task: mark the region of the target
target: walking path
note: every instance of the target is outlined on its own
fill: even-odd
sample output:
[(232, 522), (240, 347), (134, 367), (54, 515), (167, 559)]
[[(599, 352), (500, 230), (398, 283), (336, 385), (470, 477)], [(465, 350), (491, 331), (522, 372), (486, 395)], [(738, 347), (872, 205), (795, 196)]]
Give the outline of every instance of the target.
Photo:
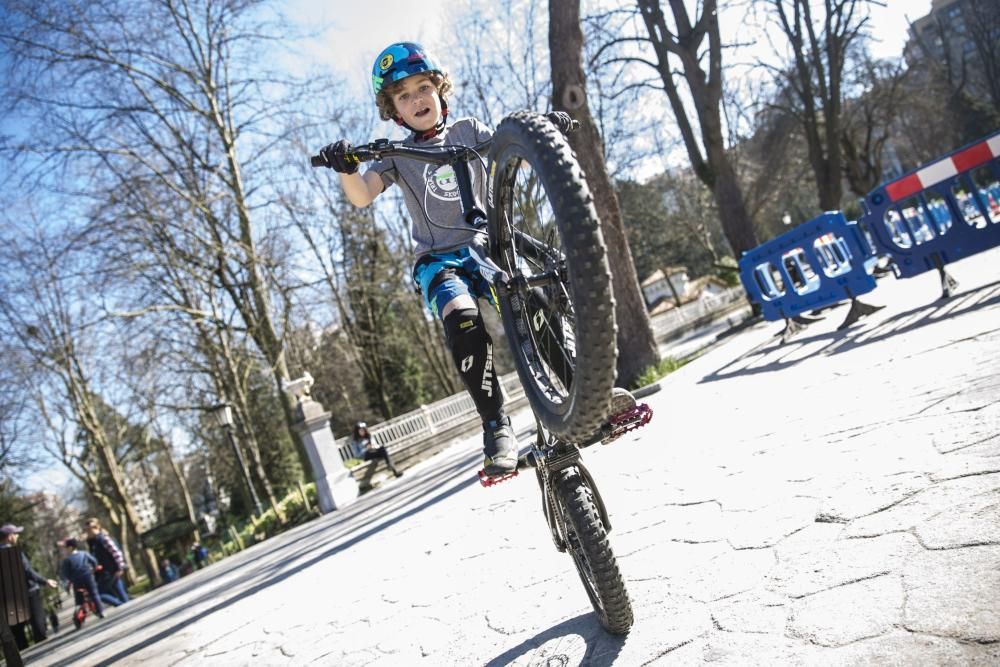
[[(540, 512), (538, 489), (531, 475), (485, 490), (474, 479), (480, 461), (476, 437), (416, 466), (405, 477), (361, 498), (357, 503), (202, 570), (88, 624), (80, 633), (64, 632), (26, 654), (30, 664), (263, 665), (513, 665), (1000, 664), (1000, 274), (1000, 251), (994, 250), (950, 267), (961, 284), (959, 296), (942, 302), (934, 274), (899, 282), (887, 277), (866, 300), (887, 307), (846, 331), (835, 331), (846, 310), (842, 306), (784, 346), (778, 344), (776, 323), (762, 323), (726, 340), (660, 383), (663, 389), (645, 399), (655, 412), (651, 425), (607, 447), (589, 448), (584, 455), (610, 509), (613, 545), (635, 606), (636, 624), (626, 639), (609, 636), (598, 626), (569, 556), (555, 552)], [(529, 413), (514, 417), (522, 433), (532, 427)]]

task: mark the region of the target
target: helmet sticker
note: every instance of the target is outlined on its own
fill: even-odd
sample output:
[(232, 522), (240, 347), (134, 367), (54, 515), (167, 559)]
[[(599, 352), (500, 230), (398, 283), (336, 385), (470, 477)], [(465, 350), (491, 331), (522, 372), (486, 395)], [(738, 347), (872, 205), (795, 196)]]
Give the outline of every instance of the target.
[(425, 72), (433, 72), (444, 73), (443, 67), (420, 45), (412, 42), (398, 42), (390, 45), (383, 50), (376, 59), (372, 68), (372, 82), (373, 92), (377, 95), (385, 83), (398, 81), (410, 76)]

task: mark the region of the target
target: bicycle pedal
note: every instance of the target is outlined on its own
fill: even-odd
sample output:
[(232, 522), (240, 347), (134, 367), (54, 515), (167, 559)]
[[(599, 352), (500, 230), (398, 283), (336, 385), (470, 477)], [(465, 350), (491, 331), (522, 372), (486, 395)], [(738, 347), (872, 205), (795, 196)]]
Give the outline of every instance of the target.
[(516, 469), (512, 472), (500, 475), (491, 476), (486, 474), (484, 470), (480, 470), (478, 473), (480, 484), (484, 487), (490, 487), (518, 476), (518, 472)]
[(607, 438), (603, 440), (603, 444), (607, 444), (627, 433), (642, 427), (650, 422), (653, 414), (652, 409), (645, 403), (639, 403), (632, 408), (609, 418), (608, 422), (611, 429), (611, 434)]

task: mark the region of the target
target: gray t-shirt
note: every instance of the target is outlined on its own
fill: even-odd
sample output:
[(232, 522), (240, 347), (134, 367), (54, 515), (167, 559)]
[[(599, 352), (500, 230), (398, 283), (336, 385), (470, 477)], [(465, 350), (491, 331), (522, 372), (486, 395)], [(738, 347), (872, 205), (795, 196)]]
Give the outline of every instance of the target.
[[(386, 188), (396, 182), (400, 185), (411, 220), (411, 235), (416, 244), (416, 258), (431, 252), (448, 252), (471, 244), (478, 232), (463, 220), (460, 198), (453, 168), (447, 165), (438, 166), (403, 158), (388, 158), (371, 164), (368, 170), (379, 174)], [(447, 145), (475, 146), (489, 139), (493, 133), (475, 118), (461, 118), (448, 125), (441, 134), (428, 140), (417, 143), (412, 135), (403, 143), (421, 147)], [(470, 163), (474, 191), (481, 206), (485, 201), (485, 154), (483, 163), (477, 160)]]

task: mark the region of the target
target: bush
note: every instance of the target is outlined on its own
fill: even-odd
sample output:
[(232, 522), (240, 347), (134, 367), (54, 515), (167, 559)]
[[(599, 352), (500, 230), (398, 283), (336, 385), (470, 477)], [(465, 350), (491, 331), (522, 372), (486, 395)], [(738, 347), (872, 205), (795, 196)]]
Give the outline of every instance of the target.
[[(304, 502), (297, 487), (277, 503), (285, 519), (283, 525), (272, 507), (267, 510), (259, 517), (252, 518), (235, 529), (246, 547), (278, 534), (292, 527), (308, 521), (315, 516), (317, 505), (317, 494), (315, 482), (302, 485), (309, 507)], [(218, 545), (223, 557), (239, 552), (241, 548), (237, 541), (223, 539)]]
[(680, 361), (670, 357), (662, 359), (658, 364), (649, 367), (642, 372), (629, 388), (634, 390), (649, 385), (677, 370), (687, 363), (687, 361)]

